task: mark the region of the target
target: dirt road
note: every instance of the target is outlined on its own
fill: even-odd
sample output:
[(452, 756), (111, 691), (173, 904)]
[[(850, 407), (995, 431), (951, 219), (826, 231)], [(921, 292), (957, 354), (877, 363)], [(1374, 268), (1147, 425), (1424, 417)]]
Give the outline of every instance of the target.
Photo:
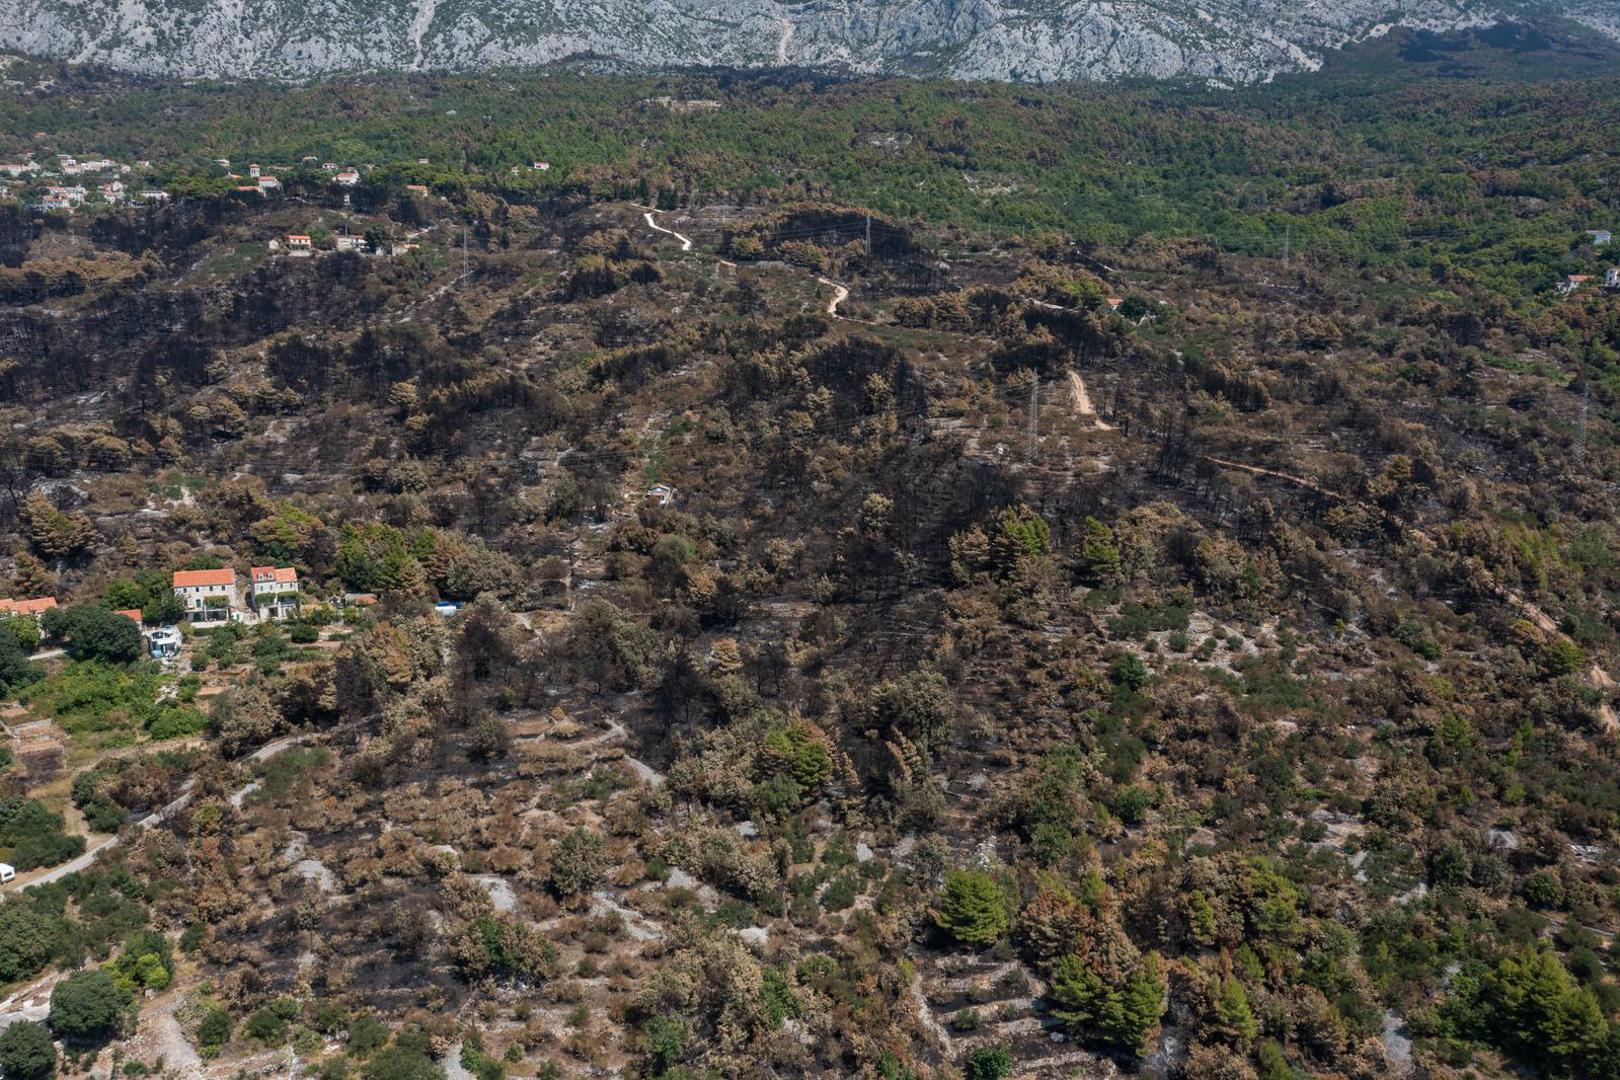
[(830, 287), (834, 290), (834, 294), (827, 304), (826, 313), (836, 318), (842, 318), (838, 315), (837, 308), (850, 294), (850, 290), (845, 286), (825, 277), (818, 277), (817, 280), (822, 284)]
[(655, 220), (655, 211), (648, 210), (644, 214), (644, 219), (647, 225), (653, 230), (670, 235), (679, 241), (683, 252), (692, 250), (693, 242), (681, 233), (661, 226)]
[(1114, 426), (1097, 416), (1082, 378), (1078, 372), (1071, 369), (1068, 373), (1075, 412), (1079, 416), (1092, 418), (1098, 430), (1114, 430)]
[[(113, 834), (91, 846), (81, 855), (42, 873), (27, 875), (21, 874), (5, 887), (5, 891), (19, 891), (28, 886), (50, 884), (72, 874), (87, 870), (99, 855), (118, 845), (120, 838)], [(192, 800), (196, 781), (192, 778), (185, 782), (178, 797), (136, 823), (138, 829), (148, 829), (161, 824), (187, 807)], [(293, 735), (276, 740), (237, 760), (241, 763), (262, 761), (293, 745), (307, 740), (310, 735)], [(258, 785), (258, 781), (252, 781), (232, 796), (233, 804), (240, 805), (239, 798)]]

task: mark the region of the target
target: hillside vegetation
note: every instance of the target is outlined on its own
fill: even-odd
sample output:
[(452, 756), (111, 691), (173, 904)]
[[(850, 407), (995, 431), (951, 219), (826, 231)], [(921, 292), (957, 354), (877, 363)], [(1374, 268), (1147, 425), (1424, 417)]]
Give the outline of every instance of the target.
[[(0, 1062), (191, 1076), (829, 1077), (1620, 1078), (1617, 510), (1620, 292), (1601, 287), (1617, 193), (1615, 82), (1342, 84), (1343, 94), (1044, 89), (758, 77), (395, 79), (295, 88), (133, 85), (100, 72), (63, 68), (56, 83), (0, 100), (0, 158), (94, 150), (132, 160), (170, 202), (62, 213), (0, 208), (0, 595), (57, 598), (63, 614), (0, 622), (7, 725), (48, 721), (65, 748), (58, 768), (0, 765), (0, 854), (24, 850), (26, 886), (93, 846), (97, 860), (0, 902), (0, 974), (24, 1019), (0, 1035)], [(191, 628), (168, 666), (136, 657), (118, 610), (174, 622), (173, 570), (296, 568), (297, 617)], [(273, 165), (282, 190), (244, 193), (211, 158)], [(700, 112), (634, 103), (662, 95), (722, 103)], [(321, 166), (362, 166), (351, 188)]]

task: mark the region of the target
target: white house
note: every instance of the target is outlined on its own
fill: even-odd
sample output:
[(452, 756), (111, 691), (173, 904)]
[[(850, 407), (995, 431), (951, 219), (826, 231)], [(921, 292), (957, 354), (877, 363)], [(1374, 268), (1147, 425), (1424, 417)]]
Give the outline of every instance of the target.
[(364, 237), (350, 234), (344, 234), (333, 237), (335, 249), (340, 252), (362, 252), (368, 247)]
[(1560, 283), (1557, 288), (1559, 293), (1566, 296), (1574, 292), (1581, 286), (1590, 281), (1590, 275), (1571, 274), (1567, 276), (1566, 280)]
[(190, 570), (173, 572), (173, 586), (175, 594), (185, 609), (186, 618), (194, 623), (212, 623), (228, 621), (239, 602), (234, 570), (228, 568), (213, 570)]
[(252, 603), (262, 617), (280, 621), (298, 612), (298, 575), (294, 568), (287, 567), (255, 566), (250, 569)]
[(1620, 267), (1611, 267), (1606, 270), (1604, 280), (1604, 287), (1607, 289), (1620, 289)]
[(154, 658), (163, 659), (174, 657), (179, 653), (183, 640), (180, 630), (174, 626), (161, 626), (144, 632), (143, 636), (146, 640), (149, 652)]
[(1605, 229), (1595, 229), (1591, 230), (1586, 230), (1586, 234), (1591, 240), (1593, 246), (1596, 247), (1604, 246), (1610, 243), (1612, 239), (1612, 235), (1610, 231)]
[(351, 187), (357, 185), (360, 179), (360, 175), (355, 169), (347, 169), (335, 174), (334, 179), (337, 184)]
[(282, 186), (278, 177), (267, 175), (259, 175), (257, 178), (257, 184), (261, 192), (266, 193), (280, 190)]
[(289, 254), (297, 256), (309, 256), (313, 252), (311, 236), (303, 234), (288, 234), (286, 240)]

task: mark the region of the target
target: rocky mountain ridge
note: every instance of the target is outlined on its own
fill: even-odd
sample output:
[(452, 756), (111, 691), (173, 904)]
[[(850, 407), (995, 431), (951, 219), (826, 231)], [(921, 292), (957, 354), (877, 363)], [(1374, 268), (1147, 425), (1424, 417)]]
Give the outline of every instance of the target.
[[(1484, 26), (1528, 10), (1522, 5), (1463, 0), (1348, 0), (1338, 3), (1253, 0), (903, 0), (880, 4), (865, 0), (658, 0), (636, 6), (607, 0), (269, 0), (256, 4), (188, 0), (0, 0), (0, 47), (46, 58), (106, 64), (124, 70), (167, 77), (296, 78), (390, 70), (474, 70), (546, 63), (593, 55), (641, 65), (803, 66), (866, 73), (902, 73), (1013, 81), (1193, 77), (1228, 83), (1260, 82), (1282, 72), (1315, 70), (1328, 51), (1402, 27), (1442, 30)], [(1528, 14), (1564, 16), (1609, 36), (1620, 36), (1620, 16), (1603, 3), (1584, 0), (1530, 8)]]

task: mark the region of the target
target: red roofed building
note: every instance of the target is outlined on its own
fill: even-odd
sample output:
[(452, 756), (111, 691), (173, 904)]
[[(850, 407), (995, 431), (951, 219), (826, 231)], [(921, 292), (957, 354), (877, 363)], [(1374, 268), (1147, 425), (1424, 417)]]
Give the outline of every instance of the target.
[(297, 613), (299, 601), (299, 584), (296, 569), (287, 567), (257, 566), (250, 569), (252, 603), (262, 617), (280, 621)]
[(141, 609), (122, 609), (115, 611), (115, 613), (126, 617), (139, 624), (143, 622), (143, 614)]
[(211, 623), (227, 621), (238, 602), (234, 569), (225, 568), (214, 570), (190, 570), (176, 571), (173, 576), (174, 592), (184, 607), (187, 619), (195, 623)]
[(0, 615), (28, 616), (38, 621), (42, 618), (45, 612), (58, 607), (57, 601), (52, 597), (42, 597), (26, 600), (0, 599)]

